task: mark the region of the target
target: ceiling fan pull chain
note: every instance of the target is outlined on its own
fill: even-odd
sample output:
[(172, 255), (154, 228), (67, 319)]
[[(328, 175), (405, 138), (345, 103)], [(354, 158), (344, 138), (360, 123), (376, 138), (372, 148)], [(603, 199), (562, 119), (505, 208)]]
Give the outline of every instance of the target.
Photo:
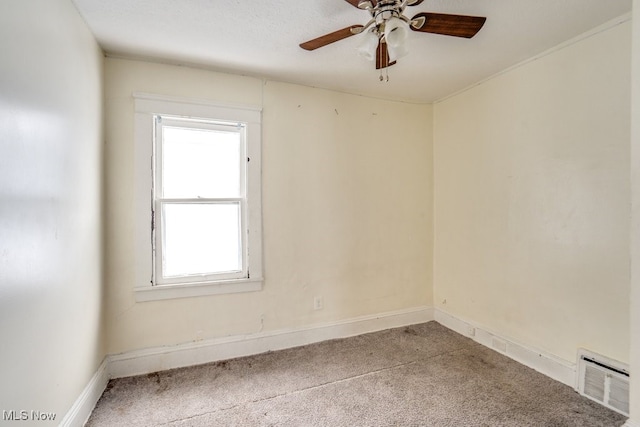
[[(389, 82), (388, 66), (380, 69), (380, 74), (379, 78), (380, 82)], [(385, 70), (383, 76), (383, 69)]]

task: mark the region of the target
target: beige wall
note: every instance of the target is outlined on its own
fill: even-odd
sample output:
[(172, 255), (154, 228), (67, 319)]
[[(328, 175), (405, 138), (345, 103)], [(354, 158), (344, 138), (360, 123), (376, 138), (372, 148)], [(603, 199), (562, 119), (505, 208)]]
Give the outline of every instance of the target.
[(550, 353), (573, 363), (579, 346), (627, 363), (629, 356), (629, 154), (630, 22), (625, 23), (565, 46), (434, 105), (435, 245), (434, 306), (518, 342)]
[[(107, 202), (107, 317), (110, 353), (210, 338), (292, 328), (402, 309), (432, 305), (432, 107), (385, 101), (299, 86), (182, 67), (116, 59), (106, 59)], [(259, 292), (137, 303), (134, 298), (134, 188), (133, 104), (132, 91), (262, 106), (263, 110), (263, 216), (264, 291)], [(313, 296), (324, 297), (324, 310), (313, 311)]]
[[(632, 373), (640, 372), (640, 0), (633, 0), (632, 67), (632, 83), (631, 164), (631, 196), (632, 204), (631, 243), (631, 296), (630, 300), (631, 320), (631, 336), (630, 369)], [(631, 374), (630, 421), (628, 426), (640, 426), (640, 376)]]
[[(572, 362), (579, 346), (627, 362), (629, 345), (629, 86), (630, 23), (609, 29), (512, 70), (432, 107), (399, 103), (202, 70), (116, 59), (106, 59), (106, 120), (105, 291), (101, 289), (101, 52), (70, 2), (63, 0), (10, 1), (0, 5), (0, 54), (3, 60), (0, 141), (0, 330), (3, 348), (0, 354), (0, 400), (5, 408), (56, 412), (60, 420), (92, 376), (105, 354), (224, 336), (291, 328), (414, 307), (431, 305)], [(265, 287), (262, 292), (140, 303), (134, 301), (133, 91), (263, 106), (263, 200)], [(634, 381), (631, 412), (637, 421), (639, 386)], [(323, 296), (325, 309), (312, 311), (313, 296)], [(632, 367), (638, 367), (637, 328)], [(636, 72), (634, 106), (638, 109), (638, 85)], [(637, 281), (631, 306), (638, 307)], [(432, 248), (437, 269), (432, 282)], [(106, 326), (100, 324), (104, 300)], [(636, 66), (639, 46), (633, 45)], [(636, 116), (634, 141), (639, 140)]]
[[(102, 52), (69, 0), (15, 0), (0, 2), (0, 185), (0, 411), (17, 410), (51, 412), (56, 414), (55, 422), (37, 424), (58, 425), (90, 380), (105, 356), (105, 346), (101, 319), (102, 269), (101, 211), (102, 159)], [(15, 424), (32, 425), (27, 420)]]

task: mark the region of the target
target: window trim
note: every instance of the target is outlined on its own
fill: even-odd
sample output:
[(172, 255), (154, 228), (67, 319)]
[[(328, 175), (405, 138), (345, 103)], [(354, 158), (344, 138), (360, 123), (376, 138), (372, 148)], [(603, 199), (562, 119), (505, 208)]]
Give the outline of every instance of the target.
[[(133, 93), (135, 112), (135, 215), (135, 253), (136, 275), (134, 290), (136, 301), (140, 302), (157, 300), (241, 292), (260, 291), (263, 285), (262, 264), (261, 174), (261, 108), (256, 106), (220, 104), (206, 100), (182, 98), (135, 92)], [(248, 231), (245, 252), (247, 264), (248, 278), (211, 280), (213, 281), (172, 284), (153, 284), (153, 274), (154, 264), (152, 219), (153, 199), (153, 155), (154, 143), (153, 138), (156, 124), (154, 119), (156, 115), (210, 121), (244, 123), (246, 131), (246, 155), (249, 160), (246, 164), (246, 198), (247, 202), (246, 217)]]

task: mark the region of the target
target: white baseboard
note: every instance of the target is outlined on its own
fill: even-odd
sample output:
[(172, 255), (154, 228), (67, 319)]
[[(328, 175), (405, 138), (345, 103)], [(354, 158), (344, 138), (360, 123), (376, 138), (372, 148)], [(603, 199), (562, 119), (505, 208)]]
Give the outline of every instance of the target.
[(359, 317), (340, 321), (289, 329), (182, 344), (174, 346), (145, 349), (108, 356), (108, 360), (110, 379), (145, 374), (170, 369), (190, 366), (277, 350), (295, 347), (327, 340), (348, 337), (393, 328), (432, 321), (434, 317), (432, 307), (420, 307), (416, 308)]
[(434, 317), (437, 322), (448, 328), (504, 355), (553, 379), (576, 389), (576, 365), (553, 355), (519, 343), (490, 331), (481, 325), (462, 320), (440, 309), (434, 309)]
[(109, 380), (108, 358), (105, 358), (85, 388), (76, 400), (59, 425), (61, 427), (81, 427), (85, 424), (92, 412), (95, 406), (105, 389)]
[(630, 419), (621, 427), (640, 427), (640, 422), (633, 421)]
[[(87, 420), (110, 379), (145, 374), (170, 369), (190, 366), (300, 346), (317, 342), (353, 336), (393, 328), (428, 322), (433, 320), (454, 331), (503, 354), (527, 366), (575, 389), (576, 385), (576, 365), (555, 356), (535, 349), (494, 333), (480, 325), (460, 319), (442, 310), (431, 307), (419, 307), (411, 309), (402, 310), (326, 323), (243, 336), (237, 336), (163, 347), (145, 349), (107, 356), (92, 379), (65, 417), (60, 425), (66, 427), (82, 426)], [(640, 427), (630, 419), (624, 427)]]

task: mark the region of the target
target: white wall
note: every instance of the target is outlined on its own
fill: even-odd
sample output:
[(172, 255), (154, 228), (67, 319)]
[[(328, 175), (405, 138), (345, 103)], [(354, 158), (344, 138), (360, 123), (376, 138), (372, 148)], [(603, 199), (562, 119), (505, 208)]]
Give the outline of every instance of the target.
[[(110, 353), (222, 337), (293, 328), (432, 304), (432, 107), (386, 101), (234, 75), (182, 67), (110, 58), (106, 59), (107, 204), (106, 264), (107, 286), (107, 321)], [(145, 92), (223, 102), (263, 106), (263, 218), (264, 290), (259, 292), (136, 303), (133, 292), (135, 276), (134, 253), (134, 186), (133, 103), (132, 92)], [(313, 296), (324, 297), (324, 310), (313, 311)]]
[(542, 57), (515, 68), (435, 105), (434, 114), (435, 247), (434, 300), (436, 307), (523, 344), (544, 351), (573, 363), (580, 346), (627, 363), (629, 358), (629, 154), (630, 22), (626, 22), (569, 44)]
[(102, 102), (102, 52), (69, 0), (8, 0), (0, 3), (0, 193), (0, 393), (0, 410), (18, 410), (55, 412), (59, 423), (96, 371), (105, 354), (101, 317), (102, 272), (101, 268)]
[(633, 6), (632, 69), (631, 160), (631, 191), (632, 209), (631, 232), (631, 288), (630, 309), (631, 313), (630, 332), (631, 349), (630, 356), (631, 383), (630, 404), (630, 419), (629, 426), (640, 427), (640, 0), (634, 0)]

